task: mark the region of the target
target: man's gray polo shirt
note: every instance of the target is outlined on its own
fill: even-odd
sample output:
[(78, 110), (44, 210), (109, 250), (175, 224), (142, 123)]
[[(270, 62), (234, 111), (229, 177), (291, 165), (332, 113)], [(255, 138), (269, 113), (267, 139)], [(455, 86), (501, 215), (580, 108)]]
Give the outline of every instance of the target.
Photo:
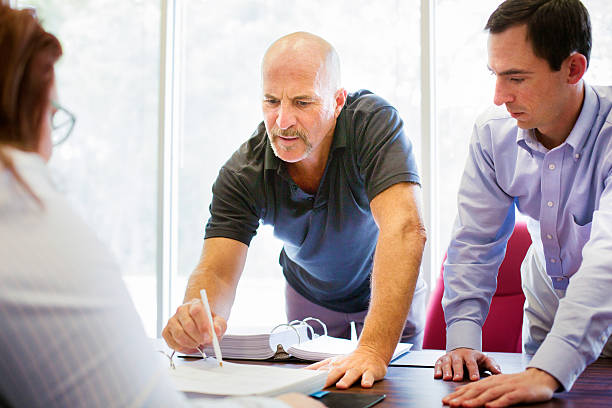
[(206, 226), (205, 238), (224, 237), (240, 241), (248, 245), (255, 234), (260, 221), (274, 226), (274, 235), (285, 243), (279, 260), (288, 283), (299, 293), (310, 301), (336, 311), (350, 313), (367, 310), (370, 297), (370, 277), (378, 234), (378, 228), (370, 211), (370, 201), (381, 192), (399, 182), (420, 183), (410, 141), (403, 132), (403, 123), (395, 109), (381, 98), (368, 91), (363, 90), (349, 95), (338, 118), (325, 172), (317, 192), (313, 196), (301, 190), (289, 176), (284, 162), (275, 157), (262, 122), (252, 137), (241, 146), (221, 169), (213, 188), (213, 199), (210, 207), (211, 217)]

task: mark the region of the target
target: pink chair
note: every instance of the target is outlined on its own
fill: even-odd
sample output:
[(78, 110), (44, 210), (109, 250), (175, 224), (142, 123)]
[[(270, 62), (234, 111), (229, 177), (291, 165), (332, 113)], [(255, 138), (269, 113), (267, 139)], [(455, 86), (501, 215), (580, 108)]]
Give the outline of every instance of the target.
[[(525, 298), (521, 288), (520, 266), (531, 243), (530, 236), (524, 223), (517, 223), (509, 240), (505, 257), (499, 269), (497, 289), (493, 297), (488, 315), (483, 327), (482, 351), (495, 352), (522, 352), (522, 332), (523, 306)], [(446, 325), (441, 302), (444, 290), (443, 273), (444, 268), (442, 264), (441, 272), (436, 287), (431, 296), (428, 305), (423, 345), (423, 349), (437, 349), (444, 350), (446, 346)]]

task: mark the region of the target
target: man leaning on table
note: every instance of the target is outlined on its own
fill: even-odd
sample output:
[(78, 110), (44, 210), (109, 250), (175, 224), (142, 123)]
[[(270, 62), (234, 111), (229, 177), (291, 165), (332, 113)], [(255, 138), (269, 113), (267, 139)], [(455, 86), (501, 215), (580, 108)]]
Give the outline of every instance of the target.
[(526, 297), (523, 334), (524, 352), (534, 355), (525, 372), (509, 375), (496, 375), (460, 388), (442, 400), (451, 406), (504, 406), (517, 403), (549, 400), (555, 391), (569, 391), (580, 372), (601, 354), (612, 355), (612, 343), (608, 339), (612, 326), (612, 165), (612, 87), (591, 87), (582, 78), (588, 66), (591, 44), (590, 20), (587, 10), (578, 0), (507, 0), (499, 6), (487, 23), (489, 68), (496, 77), (494, 103), (505, 108), (493, 108), (477, 119), (469, 149), (469, 155), (458, 195), (458, 212), (445, 266), (443, 303), (447, 325), (447, 353), (436, 362), (435, 377), (461, 382), (466, 368), (471, 381), (479, 379), (479, 368), (501, 373), (497, 364), (481, 352), (481, 331), (496, 284), (496, 274), (515, 223), (515, 207), (528, 218), (528, 228), (533, 242), (521, 266), (523, 289)]
[(242, 145), (222, 168), (213, 187), (213, 200), (200, 262), (190, 277), (184, 302), (162, 332), (169, 346), (179, 351), (189, 351), (201, 344), (210, 342), (198, 292), (205, 287), (209, 295), (217, 334), (223, 335), (243, 268), (249, 244), (260, 222), (273, 225), (275, 235), (285, 243), (279, 259), (287, 282), (286, 293), (287, 318), (291, 320), (312, 316), (324, 320), (331, 335), (348, 334), (350, 320), (356, 320), (358, 329), (363, 326), (357, 349), (347, 356), (315, 364), (311, 368), (328, 367), (330, 371), (327, 384), (344, 388), (361, 379), (361, 386), (368, 387), (382, 378), (399, 339), (421, 346), (426, 288), (418, 274), (425, 238), (420, 212), (420, 185), (410, 143), (405, 136), (398, 112), (383, 99), (367, 91), (348, 94), (340, 85), (339, 56), (328, 42), (312, 34), (300, 32), (285, 36), (271, 45), (264, 56), (262, 66), (262, 107), (264, 119), (249, 140)]

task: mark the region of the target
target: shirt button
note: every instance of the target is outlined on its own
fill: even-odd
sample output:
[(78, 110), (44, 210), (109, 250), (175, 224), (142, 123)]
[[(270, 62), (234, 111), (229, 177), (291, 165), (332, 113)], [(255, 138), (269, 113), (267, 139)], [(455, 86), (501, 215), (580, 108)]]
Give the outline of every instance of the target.
[(547, 234), (546, 237), (546, 238), (550, 240), (554, 237), (550, 234)]
[(554, 165), (556, 164), (549, 164), (548, 168), (551, 170), (554, 170), (556, 166)]
[(547, 204), (548, 207), (553, 207), (554, 203), (552, 201), (548, 201)]
[(575, 154), (575, 158), (578, 159), (580, 158), (580, 154), (576, 153), (578, 154)]
[[(551, 258), (550, 261), (552, 263), (556, 263), (557, 260), (555, 258)], [(559, 279), (561, 279), (560, 277)]]
[(558, 277), (557, 276), (556, 281), (560, 282), (564, 279), (562, 277)]

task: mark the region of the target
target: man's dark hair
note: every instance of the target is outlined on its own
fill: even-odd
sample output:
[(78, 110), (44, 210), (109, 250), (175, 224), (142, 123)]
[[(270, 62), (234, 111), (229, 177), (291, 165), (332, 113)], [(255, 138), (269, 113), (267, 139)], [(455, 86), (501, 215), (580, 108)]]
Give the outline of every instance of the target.
[(500, 33), (511, 27), (526, 24), (527, 28), (527, 40), (531, 42), (535, 55), (548, 61), (550, 68), (555, 71), (560, 71), (562, 62), (573, 52), (578, 52), (586, 57), (588, 67), (592, 40), (590, 19), (587, 9), (579, 0), (506, 0), (492, 13), (485, 27), (492, 34)]

